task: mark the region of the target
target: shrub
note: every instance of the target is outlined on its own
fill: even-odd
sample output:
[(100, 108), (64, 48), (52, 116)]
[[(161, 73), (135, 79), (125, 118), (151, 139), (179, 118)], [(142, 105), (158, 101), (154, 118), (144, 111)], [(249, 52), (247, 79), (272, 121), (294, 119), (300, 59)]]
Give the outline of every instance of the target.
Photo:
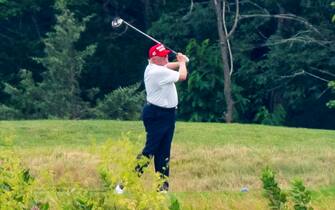
[(292, 189), (290, 193), (290, 197), (292, 198), (294, 205), (294, 209), (297, 210), (313, 210), (313, 208), (311, 206), (311, 192), (307, 190), (305, 186), (304, 185), (302, 180), (297, 179), (292, 182)]
[(33, 186), (34, 179), (31, 175), (28, 169), (24, 169), (20, 162), (19, 158), (16, 158), (14, 153), (2, 153), (0, 156), (0, 205), (1, 203), (0, 209), (35, 209), (33, 208), (42, 209), (48, 209), (48, 203), (43, 203), (39, 202), (35, 199), (34, 190), (34, 184)]
[(20, 111), (14, 108), (12, 108), (2, 104), (0, 104), (0, 120), (10, 120), (20, 118), (21, 115)]
[(265, 196), (269, 201), (269, 205), (270, 209), (277, 210), (285, 209), (285, 204), (287, 200), (287, 195), (283, 192), (282, 192), (275, 179), (275, 173), (268, 167), (263, 170), (262, 177), (261, 179), (263, 183), (263, 187), (265, 191)]
[(142, 106), (143, 106), (145, 99), (144, 95), (144, 91), (138, 91), (139, 85), (141, 84), (137, 83), (127, 87), (121, 88), (123, 87), (117, 89), (106, 95), (103, 100), (98, 101), (97, 106), (93, 111), (96, 118), (101, 118), (108, 119), (131, 120), (138, 120), (140, 116)]
[[(168, 195), (157, 192), (157, 188), (161, 181), (160, 176), (154, 172), (153, 168), (147, 168), (144, 176), (140, 178), (135, 170), (135, 166), (139, 163), (136, 158), (139, 148), (134, 142), (129, 140), (126, 136), (119, 140), (110, 140), (101, 146), (92, 146), (92, 152), (99, 155), (100, 159), (100, 163), (97, 169), (101, 175), (102, 185), (94, 189), (82, 188), (78, 186), (60, 187), (55, 184), (55, 180), (53, 172), (44, 170), (39, 175), (43, 180), (33, 178), (30, 174), (29, 170), (23, 167), (20, 160), (15, 152), (4, 152), (0, 154), (0, 210), (4, 209), (27, 209), (41, 210), (54, 209), (81, 210), (128, 209), (140, 210), (171, 209), (176, 210), (180, 209), (179, 203), (176, 197), (172, 196), (170, 199)], [(115, 193), (115, 187), (119, 182), (124, 186), (124, 194), (120, 195)]]
[(286, 112), (282, 105), (277, 105), (279, 106), (276, 106), (273, 112), (274, 113), (270, 113), (266, 107), (264, 106), (261, 107), (255, 117), (255, 121), (262, 124), (271, 125), (281, 125), (285, 122)]
[[(292, 189), (289, 194), (287, 194), (281, 190), (277, 183), (275, 179), (275, 173), (268, 167), (263, 170), (261, 179), (263, 183), (263, 187), (265, 191), (265, 196), (269, 201), (269, 208), (274, 210), (287, 209), (292, 209), (288, 207), (291, 207), (295, 210), (314, 210), (311, 206), (311, 193), (306, 188), (301, 180), (297, 179), (292, 182)], [(293, 202), (290, 202), (293, 206), (287, 204), (288, 198)]]

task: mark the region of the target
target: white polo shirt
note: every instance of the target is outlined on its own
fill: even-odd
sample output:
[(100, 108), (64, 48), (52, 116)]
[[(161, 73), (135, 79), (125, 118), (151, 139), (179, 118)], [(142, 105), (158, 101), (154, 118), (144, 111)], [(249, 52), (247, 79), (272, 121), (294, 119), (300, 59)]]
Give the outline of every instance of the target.
[(174, 83), (179, 80), (179, 72), (170, 69), (164, 66), (160, 66), (155, 64), (149, 63), (145, 71), (144, 76), (144, 80), (147, 97), (147, 101), (152, 104), (158, 106), (166, 108), (172, 108), (178, 106), (178, 97), (176, 87)]

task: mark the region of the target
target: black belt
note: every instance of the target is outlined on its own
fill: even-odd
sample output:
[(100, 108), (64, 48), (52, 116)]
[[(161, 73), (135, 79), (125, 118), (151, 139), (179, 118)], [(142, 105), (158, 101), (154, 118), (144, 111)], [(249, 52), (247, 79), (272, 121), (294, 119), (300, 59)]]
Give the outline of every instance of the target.
[(149, 102), (146, 102), (146, 105), (159, 109), (166, 110), (176, 110), (177, 109), (177, 105), (176, 107), (168, 108), (155, 105)]

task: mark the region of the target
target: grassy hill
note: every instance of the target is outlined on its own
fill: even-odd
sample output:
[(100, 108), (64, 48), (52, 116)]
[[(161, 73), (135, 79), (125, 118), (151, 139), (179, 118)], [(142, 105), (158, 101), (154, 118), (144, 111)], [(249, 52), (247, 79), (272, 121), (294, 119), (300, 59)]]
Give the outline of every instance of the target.
[[(277, 179), (283, 189), (288, 189), (292, 179), (299, 177), (313, 193), (313, 208), (318, 209), (335, 209), (335, 131), (253, 125), (210, 123), (190, 123), (178, 122), (176, 128), (172, 151), (171, 170), (171, 192), (179, 198), (183, 209), (267, 209), (267, 201), (263, 198), (260, 177), (263, 168), (269, 166), (277, 172)], [(41, 121), (0, 121), (0, 149), (4, 151), (13, 149), (22, 157), (24, 164), (37, 174), (42, 170), (54, 170), (57, 179), (68, 185), (78, 183), (84, 187), (92, 188), (98, 185), (99, 176), (96, 171), (97, 160), (88, 155), (93, 143), (100, 145), (109, 139), (116, 140), (127, 135), (140, 151), (145, 141), (144, 129), (141, 122), (109, 121), (77, 121), (43, 120)], [(241, 187), (248, 187), (249, 192), (245, 193), (240, 192)]]

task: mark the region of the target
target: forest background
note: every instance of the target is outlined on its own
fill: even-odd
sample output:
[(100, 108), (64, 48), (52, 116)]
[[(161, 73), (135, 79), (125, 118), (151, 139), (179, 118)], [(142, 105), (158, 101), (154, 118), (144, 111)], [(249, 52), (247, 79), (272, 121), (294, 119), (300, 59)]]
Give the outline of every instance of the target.
[[(62, 0), (57, 3), (53, 0), (0, 0), (0, 119), (106, 119), (139, 120), (141, 108), (145, 101), (143, 75), (147, 60), (147, 51), (154, 43), (135, 31), (124, 26), (114, 29), (110, 26), (114, 17), (121, 17), (128, 22), (151, 35), (176, 51), (184, 52), (190, 57), (188, 81), (178, 84), (180, 100), (177, 119), (185, 121), (254, 123), (300, 127), (335, 129), (334, 91), (335, 68), (335, 24), (331, 21), (335, 11), (331, 0), (267, 0), (221, 1), (181, 0), (177, 1), (161, 0), (81, 0)], [(228, 65), (232, 106), (230, 119), (227, 118), (227, 93), (225, 69)], [(227, 46), (228, 60), (224, 60), (222, 49)], [(224, 14), (224, 23), (220, 22), (218, 9)], [(220, 23), (224, 30), (225, 40), (220, 36)]]

